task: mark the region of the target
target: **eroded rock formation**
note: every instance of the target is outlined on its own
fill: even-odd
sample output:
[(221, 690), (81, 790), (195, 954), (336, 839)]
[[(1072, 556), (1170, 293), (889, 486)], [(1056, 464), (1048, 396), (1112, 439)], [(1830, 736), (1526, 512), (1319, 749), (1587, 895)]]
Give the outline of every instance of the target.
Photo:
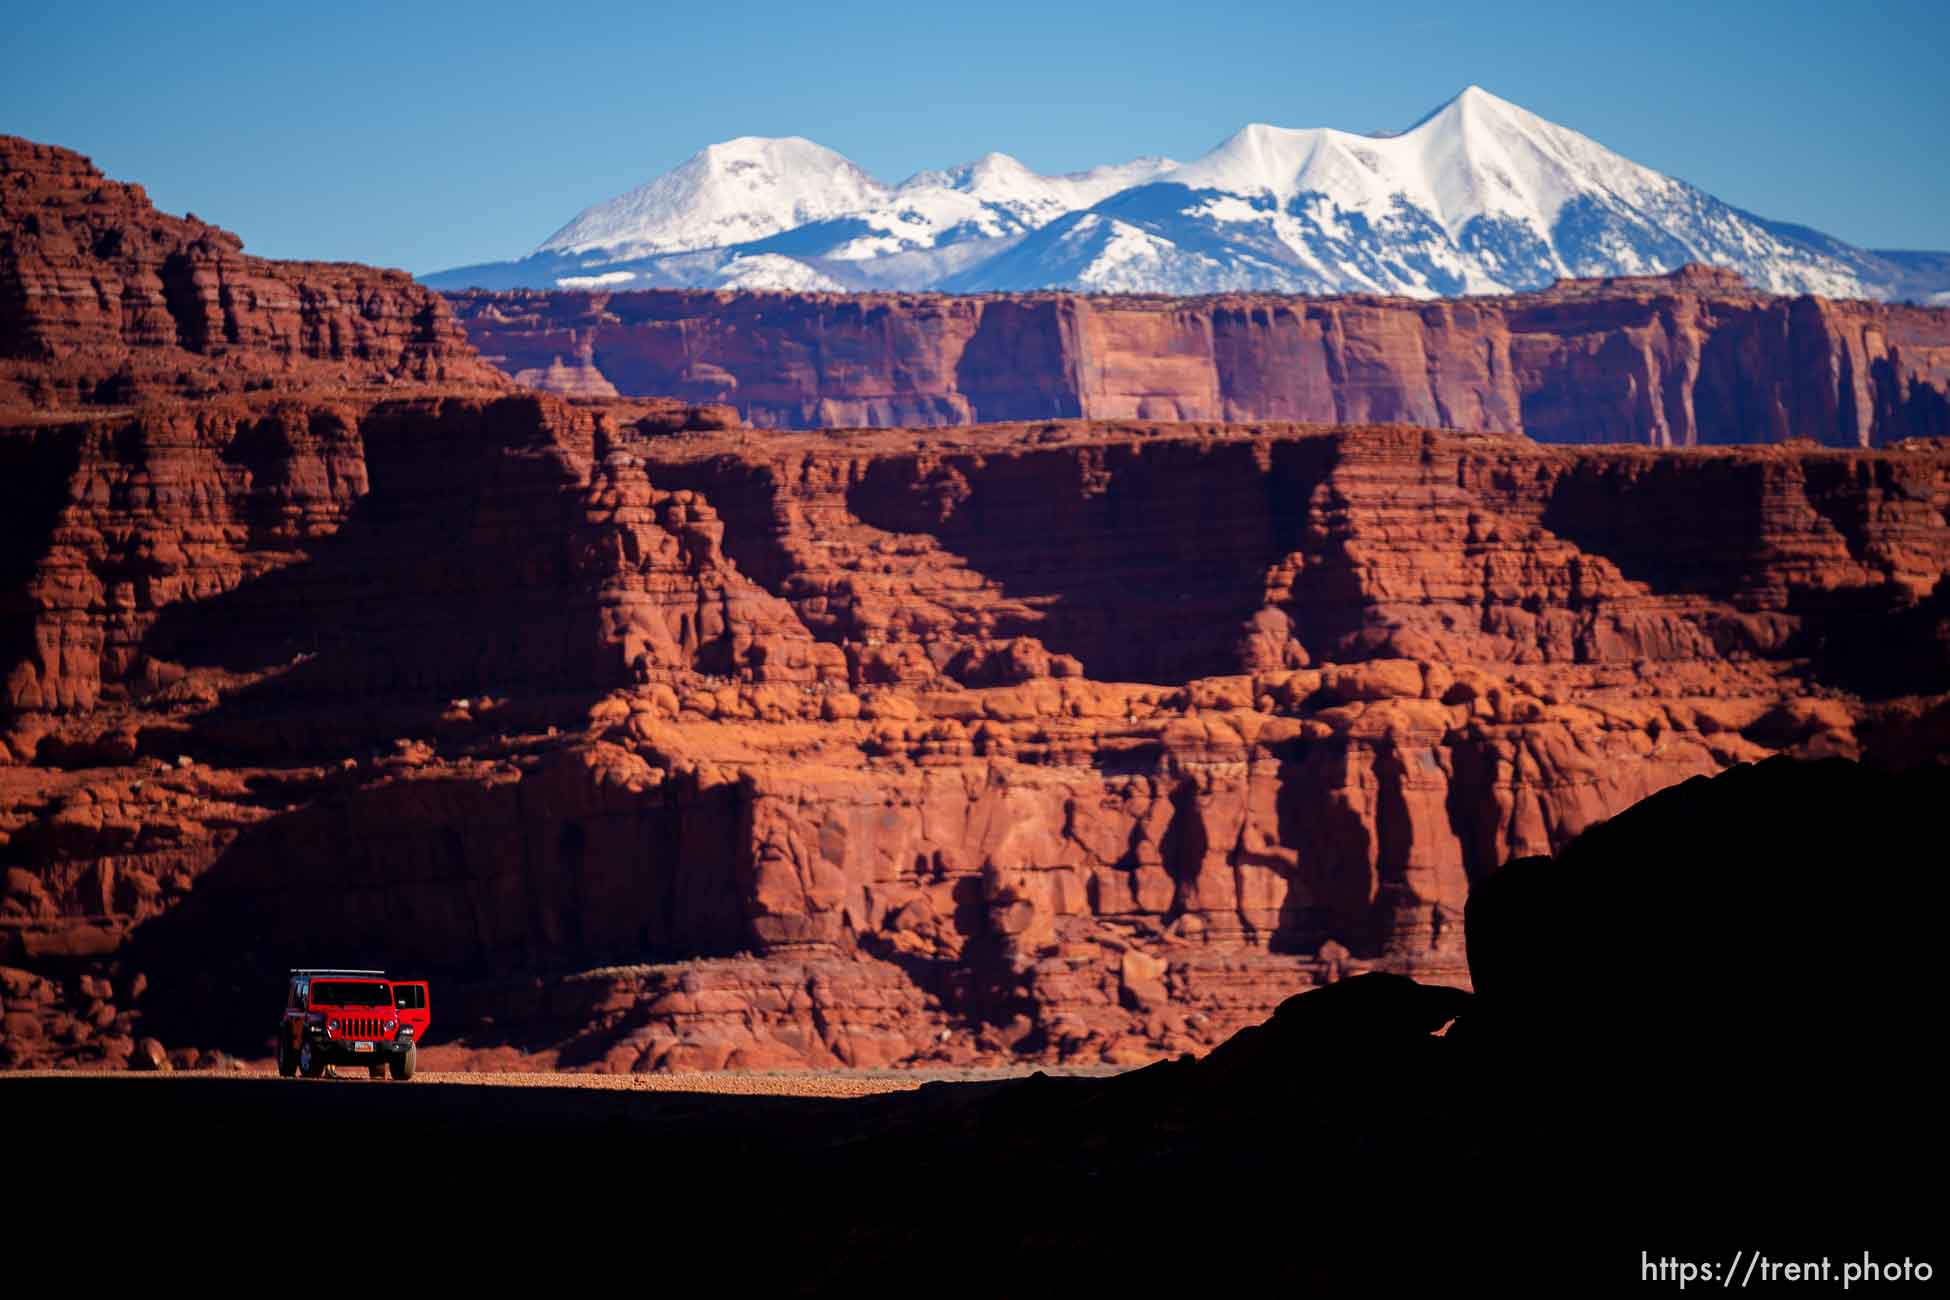
[(267, 990), (283, 965), (368, 960), (433, 974), (450, 1057), (633, 1070), (846, 1063), (1129, 1062), (1212, 1046), (1297, 990), (1376, 968), (1463, 983), (1462, 910), (1472, 882), (1509, 857), (1545, 852), (1661, 787), (1776, 752), (1926, 759), (1950, 736), (1950, 452), (1924, 444), (1885, 449), (1587, 450), (1400, 426), (1047, 421), (931, 433), (751, 433), (723, 410), (617, 398), (591, 403), (390, 369), (390, 383), (320, 381), (313, 358), (132, 339), (125, 400), (108, 406), (67, 383), (60, 359), (9, 362), (39, 405), (0, 420), (0, 681), (0, 940), (7, 1062), (124, 1062), (192, 1048), (251, 1053), (268, 1033)]
[(571, 395), (672, 394), (734, 405), (749, 423), (765, 427), (942, 426), (1049, 418), (1400, 423), (1473, 431), (1511, 431), (1551, 443), (1752, 444), (1807, 437), (1829, 445), (1864, 446), (1950, 433), (1950, 310), (1761, 295), (1727, 272), (1694, 266), (1665, 277), (1566, 282), (1542, 293), (1443, 302), (1235, 295), (1199, 299), (1030, 295), (516, 292), (449, 295), (474, 344), (521, 383)]
[(126, 402), (139, 391), (204, 394), (307, 383), (351, 387), (411, 380), (498, 385), (499, 377), (475, 357), (442, 301), (400, 273), (347, 264), (270, 262), (244, 254), (238, 237), (191, 217), (176, 218), (155, 212), (141, 186), (108, 180), (86, 158), (56, 147), (0, 135), (0, 404), (48, 407)]
[[(150, 975), (148, 1028), (170, 1042), (208, 1013), (186, 961), (401, 953), (449, 975), (622, 966), (527, 993), (539, 1039), (485, 993), (461, 1002), (543, 1060), (618, 1068), (1034, 1059), (1131, 1061), (1212, 1043), (1293, 989), (1376, 966), (1460, 980), (1460, 912), (1472, 880), (1508, 857), (1540, 852), (1669, 783), (1776, 751), (1856, 754), (1942, 724), (1939, 697), (1874, 700), (1824, 666), (1861, 631), (1925, 613), (1950, 564), (1950, 458), (1935, 452), (1584, 453), (1417, 430), (1055, 425), (978, 429), (947, 450), (895, 433), (849, 437), (650, 436), (544, 397), (381, 401), (345, 424), (335, 480), (364, 487), (347, 507), (288, 505), (287, 470), (225, 480), (219, 444), (190, 518), (167, 519), (147, 489), (71, 495), (26, 586), (6, 741), (12, 962), (40, 971), (91, 958)], [(131, 483), (158, 452), (147, 432), (92, 438), (73, 481)], [(88, 1049), (83, 1004), (46, 1029), (50, 1049)], [(1940, 656), (1918, 681), (1885, 685), (1928, 695), (1945, 681)]]

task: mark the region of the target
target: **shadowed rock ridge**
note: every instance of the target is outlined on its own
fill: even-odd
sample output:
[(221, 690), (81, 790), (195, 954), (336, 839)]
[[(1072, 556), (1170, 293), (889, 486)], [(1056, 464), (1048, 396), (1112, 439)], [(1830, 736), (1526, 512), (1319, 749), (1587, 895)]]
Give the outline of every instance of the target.
[[(1737, 1249), (1783, 1259), (1844, 1259), (1930, 1257), (1932, 1211), (1911, 1180), (1946, 1154), (1935, 1041), (1944, 880), (1934, 851), (1950, 770), (1936, 765), (1893, 776), (1846, 762), (1773, 759), (1673, 787), (1586, 831), (1556, 855), (1509, 862), (1480, 884), (1467, 909), (1472, 994), (1375, 973), (1297, 996), (1211, 1052), (1107, 1080), (1034, 1080), (887, 1141), (914, 1176), (949, 1175), (989, 1190), (1044, 1181), (995, 1248), (1017, 1268), (1064, 1278), (1282, 1283), (1319, 1295), (1405, 1284), (1490, 1283), (1524, 1295), (1553, 1287), (1541, 1266), (1576, 1271), (1579, 1291), (1609, 1294), (1640, 1286), (1641, 1253), (1728, 1264)], [(1178, 1249), (1135, 1250), (1120, 1227), (1158, 1201), (1171, 1198), (1173, 1231), (1182, 1242), (1223, 1234), (1261, 1246), (1221, 1260)], [(916, 1260), (932, 1234), (869, 1215), (849, 1248)]]
[[(124, 1087), (114, 1108), (126, 1130), (93, 1119), (112, 1080), (32, 1080), (22, 1091), (43, 1118), (23, 1148), (52, 1190), (86, 1187), (95, 1159), (154, 1160), (176, 1171), (178, 1193), (127, 1230), (160, 1238), (215, 1215), (238, 1227), (279, 1212), (235, 1178), (296, 1125), (317, 1142), (410, 1141), (445, 1214), (419, 1241), (452, 1279), (560, 1272), (556, 1240), (625, 1241), (654, 1197), (657, 1239), (687, 1259), (735, 1259), (739, 1282), (789, 1294), (906, 1294), (945, 1258), (981, 1294), (1194, 1288), (1327, 1296), (1484, 1289), (1503, 1295), (1645, 1293), (1647, 1261), (1831, 1260), (1835, 1294), (1843, 1262), (1933, 1258), (1936, 1207), (1915, 1181), (1946, 1154), (1935, 1066), (1936, 956), (1944, 883), (1926, 850), (1950, 787), (1943, 767), (1890, 775), (1845, 762), (1774, 760), (1676, 786), (1589, 830), (1554, 858), (1515, 861), (1483, 881), (1469, 914), (1474, 994), (1371, 973), (1297, 996), (1213, 1050), (1106, 1079), (1047, 1077), (995, 1084), (933, 1084), (911, 1093), (841, 1104), (535, 1088), (177, 1083)], [(305, 1171), (318, 1195), (354, 1195), (370, 1181), (365, 1168), (325, 1161)], [(58, 1196), (28, 1206), (55, 1240), (75, 1229)], [(1566, 914), (1567, 903), (1621, 893), (1617, 912)], [(532, 1180), (574, 1191), (545, 1198), (509, 1195)], [(483, 1234), (504, 1234), (515, 1245), (486, 1257)], [(758, 1195), (753, 1189), (817, 1188), (817, 1195)]]

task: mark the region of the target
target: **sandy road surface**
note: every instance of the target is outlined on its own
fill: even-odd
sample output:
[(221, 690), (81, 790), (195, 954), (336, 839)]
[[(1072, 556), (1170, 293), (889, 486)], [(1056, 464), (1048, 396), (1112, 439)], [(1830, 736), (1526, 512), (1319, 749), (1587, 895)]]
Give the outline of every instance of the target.
[[(764, 1097), (850, 1098), (909, 1092), (931, 1083), (996, 1082), (1026, 1077), (1037, 1071), (1026, 1068), (982, 1069), (742, 1072), (738, 1071), (616, 1075), (578, 1072), (477, 1072), (419, 1071), (412, 1082), (502, 1088), (572, 1088), (624, 1092), (674, 1093)], [(113, 1071), (33, 1070), (0, 1074), (0, 1088), (11, 1079), (116, 1079), (134, 1082), (166, 1080), (245, 1081), (275, 1077), (269, 1066), (253, 1066), (242, 1069), (148, 1073)], [(1120, 1072), (1115, 1068), (1066, 1069), (1058, 1067), (1043, 1071), (1051, 1075), (1102, 1077)], [(321, 1083), (381, 1083), (354, 1069)]]

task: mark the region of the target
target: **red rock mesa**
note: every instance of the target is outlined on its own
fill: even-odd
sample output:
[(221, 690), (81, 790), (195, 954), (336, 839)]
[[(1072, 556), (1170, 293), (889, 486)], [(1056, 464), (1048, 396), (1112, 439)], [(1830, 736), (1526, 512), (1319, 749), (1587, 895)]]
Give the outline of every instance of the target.
[(1517, 432), (1550, 443), (1755, 444), (1802, 438), (1844, 447), (1950, 434), (1950, 310), (1758, 294), (1731, 273), (1692, 266), (1664, 277), (1565, 282), (1544, 293), (1446, 301), (1237, 295), (1194, 299), (1027, 295), (511, 292), (451, 294), (455, 310), (481, 353), (525, 384), (570, 395), (671, 394), (734, 406), (750, 424), (767, 427), (940, 426), (1053, 418), (1411, 424), (1468, 431)]

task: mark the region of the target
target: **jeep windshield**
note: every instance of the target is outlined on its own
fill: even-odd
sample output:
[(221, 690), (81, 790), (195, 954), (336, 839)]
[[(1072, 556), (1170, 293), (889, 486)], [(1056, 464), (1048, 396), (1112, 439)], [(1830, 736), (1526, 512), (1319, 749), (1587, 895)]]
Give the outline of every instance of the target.
[(315, 981), (311, 986), (310, 1001), (312, 1006), (394, 1007), (390, 985), (382, 983), (339, 981)]

